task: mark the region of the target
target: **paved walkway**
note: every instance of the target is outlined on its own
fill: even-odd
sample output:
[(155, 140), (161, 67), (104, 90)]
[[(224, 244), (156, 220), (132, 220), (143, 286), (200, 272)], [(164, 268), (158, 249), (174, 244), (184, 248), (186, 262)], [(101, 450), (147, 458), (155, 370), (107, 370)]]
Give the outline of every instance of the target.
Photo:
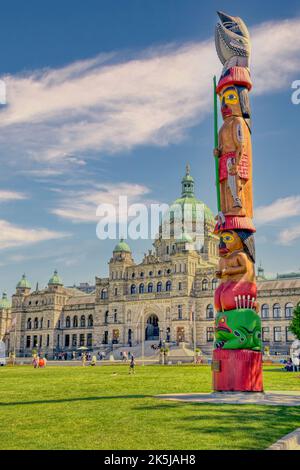
[(241, 392), (216, 392), (210, 393), (188, 394), (176, 394), (158, 395), (154, 398), (183, 402), (214, 404), (248, 404), (263, 405), (286, 406), (300, 406), (300, 391), (267, 391), (263, 393)]

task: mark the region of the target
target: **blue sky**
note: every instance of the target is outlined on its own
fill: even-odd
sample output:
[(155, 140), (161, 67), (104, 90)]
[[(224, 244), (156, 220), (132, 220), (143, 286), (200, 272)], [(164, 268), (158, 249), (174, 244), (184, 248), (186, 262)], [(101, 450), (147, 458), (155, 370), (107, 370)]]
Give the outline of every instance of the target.
[[(243, 18), (248, 25), (253, 42), (252, 71), (254, 86), (251, 96), (253, 128), (254, 190), (257, 230), (257, 258), (270, 276), (280, 272), (296, 271), (300, 268), (299, 249), (300, 230), (299, 155), (300, 107), (291, 103), (291, 83), (300, 78), (300, 2), (261, 2), (177, 0), (108, 0), (24, 2), (14, 0), (1, 5), (1, 54), (0, 73), (7, 86), (7, 105), (0, 110), (0, 288), (11, 293), (24, 271), (34, 287), (37, 280), (42, 287), (56, 267), (68, 286), (85, 280), (92, 282), (95, 275), (106, 275), (108, 261), (115, 241), (99, 241), (96, 237), (95, 207), (99, 202), (114, 202), (117, 195), (126, 192), (132, 202), (172, 202), (180, 193), (180, 182), (187, 160), (191, 165), (198, 197), (216, 211), (212, 150), (213, 144), (211, 80), (214, 73), (219, 74), (221, 70), (214, 47), (213, 38), (218, 9)], [(129, 242), (137, 262), (151, 245), (150, 241)]]

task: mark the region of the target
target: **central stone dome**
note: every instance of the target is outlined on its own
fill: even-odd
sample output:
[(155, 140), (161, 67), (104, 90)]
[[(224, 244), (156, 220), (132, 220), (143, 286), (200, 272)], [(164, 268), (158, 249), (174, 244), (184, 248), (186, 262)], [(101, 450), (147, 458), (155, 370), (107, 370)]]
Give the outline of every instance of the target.
[(186, 173), (181, 182), (182, 186), (182, 192), (181, 197), (177, 198), (170, 206), (169, 210), (164, 215), (162, 219), (162, 225), (169, 223), (177, 226), (177, 231), (184, 232), (187, 236), (187, 227), (191, 227), (188, 231), (189, 236), (195, 235), (197, 221), (201, 223), (209, 223), (214, 224), (214, 216), (210, 208), (202, 201), (196, 198), (194, 190), (194, 179), (190, 174), (190, 168), (188, 164), (186, 167)]

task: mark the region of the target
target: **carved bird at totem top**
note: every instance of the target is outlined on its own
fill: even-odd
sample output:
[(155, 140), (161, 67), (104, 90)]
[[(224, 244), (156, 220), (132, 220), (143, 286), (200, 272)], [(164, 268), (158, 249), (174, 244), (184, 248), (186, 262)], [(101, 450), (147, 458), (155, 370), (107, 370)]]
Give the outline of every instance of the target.
[(224, 66), (223, 73), (229, 68), (234, 66), (249, 67), (250, 49), (251, 51), (250, 40), (250, 36), (247, 28), (242, 19), (238, 17), (234, 17), (218, 11), (218, 15), (221, 21), (216, 25), (215, 34), (215, 43), (218, 56)]

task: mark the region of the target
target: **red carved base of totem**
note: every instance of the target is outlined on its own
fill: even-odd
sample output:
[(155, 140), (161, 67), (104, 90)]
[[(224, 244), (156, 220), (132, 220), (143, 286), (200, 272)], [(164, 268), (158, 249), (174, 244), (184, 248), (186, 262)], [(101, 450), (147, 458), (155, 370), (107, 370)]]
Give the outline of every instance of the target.
[(212, 365), (213, 375), (213, 387), (214, 391), (228, 391), (251, 392), (263, 392), (262, 363), (262, 353), (250, 350), (229, 350), (215, 349), (213, 352), (213, 361)]
[(226, 216), (225, 217), (225, 222), (226, 223), (222, 224), (217, 223), (214, 229), (214, 233), (218, 234), (220, 232), (226, 230), (248, 230), (251, 232), (255, 232), (256, 230), (254, 226), (253, 222), (251, 218), (247, 217), (229, 216), (230, 215)]

